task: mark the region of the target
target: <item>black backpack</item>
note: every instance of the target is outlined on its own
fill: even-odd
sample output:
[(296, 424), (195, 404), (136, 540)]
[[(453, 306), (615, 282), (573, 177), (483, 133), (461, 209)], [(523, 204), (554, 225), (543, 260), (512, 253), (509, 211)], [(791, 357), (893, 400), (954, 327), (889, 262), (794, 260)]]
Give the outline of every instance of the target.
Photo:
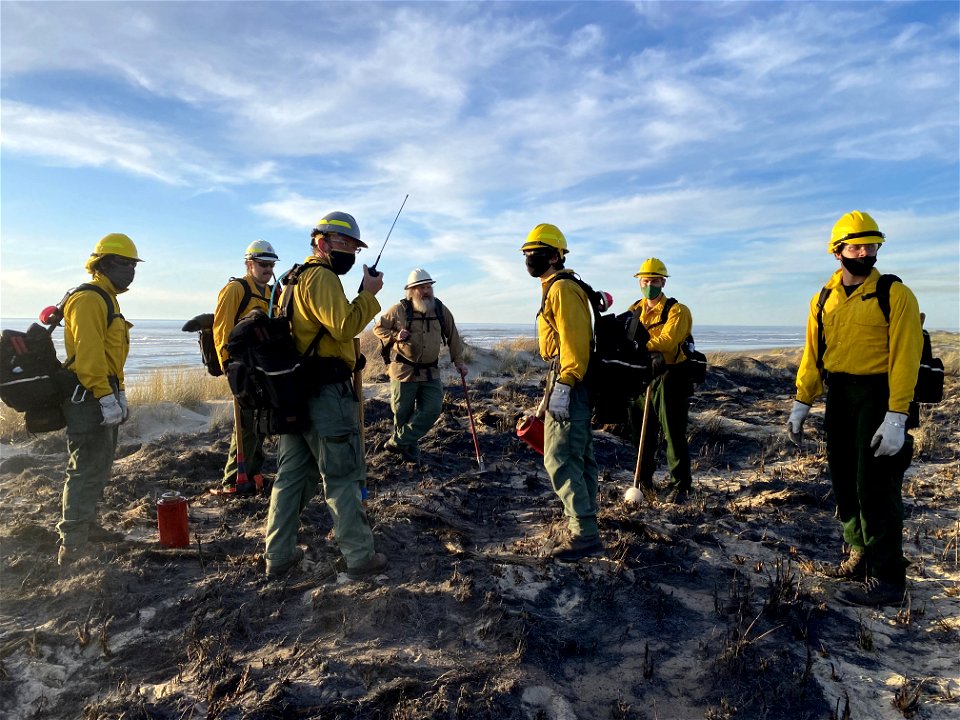
[(327, 328), (322, 326), (302, 356), (297, 350), (291, 327), (295, 287), (305, 272), (330, 269), (315, 263), (294, 266), (282, 279), (285, 289), (279, 317), (271, 317), (258, 308), (239, 321), (230, 333), (227, 346), (229, 354), (226, 373), (231, 389), (242, 407), (257, 410), (259, 432), (267, 434), (301, 433), (308, 425), (307, 401), (319, 385), (348, 380), (351, 376), (350, 368), (338, 358), (322, 358), (314, 356), (316, 349)]
[[(202, 361), (211, 376), (218, 377), (224, 375), (220, 360), (219, 353), (215, 345), (213, 334), (214, 313), (204, 313), (193, 318), (183, 325), (182, 332), (198, 332), (198, 341)], [(234, 318), (234, 326), (239, 321), (252, 299), (252, 290), (244, 279), (231, 277), (229, 281), (238, 283), (242, 286), (244, 294)]]
[[(693, 384), (701, 384), (705, 382), (708, 361), (704, 354), (696, 350), (694, 338), (691, 333), (677, 348), (682, 351), (686, 359), (684, 362), (667, 367), (674, 368), (685, 373)], [(679, 302), (673, 297), (667, 298), (662, 309), (660, 319), (647, 328), (657, 327), (666, 323), (671, 308)]]
[[(418, 369), (438, 368), (439, 360), (429, 363), (415, 363), (398, 352), (395, 358), (391, 358), (391, 349), (395, 341), (391, 339), (385, 342), (381, 341), (381, 356), (385, 365), (389, 365), (393, 361), (411, 365)], [(434, 298), (435, 317), (429, 317), (423, 318), (428, 326), (430, 321), (436, 319), (439, 325), (441, 336), (441, 346), (449, 346), (449, 338), (445, 326), (444, 306), (438, 298)], [(409, 333), (414, 317), (414, 312), (411, 301), (405, 298), (399, 302), (405, 313), (405, 327)]]
[[(913, 401), (909, 405), (907, 429), (919, 427), (919, 404), (936, 404), (943, 400), (944, 372), (944, 365), (941, 359), (934, 357), (929, 333), (921, 327), (923, 343), (920, 363)], [(900, 278), (893, 274), (882, 274), (878, 280), (875, 292), (862, 295), (862, 301), (875, 297), (887, 323), (890, 319), (890, 288), (894, 282), (903, 282)], [(823, 287), (817, 301), (817, 355), (816, 366), (823, 376), (824, 372), (823, 361), (826, 348), (826, 343), (822, 320), (825, 303), (831, 291), (829, 287)]]
[(594, 316), (591, 352), (585, 382), (590, 392), (594, 423), (610, 424), (626, 422), (628, 402), (640, 396), (651, 380), (651, 358), (646, 346), (649, 339), (648, 332), (632, 312), (602, 314), (606, 306), (604, 296), (575, 274), (563, 273), (551, 279), (544, 288), (538, 317), (542, 313), (547, 295), (554, 283), (563, 280), (575, 282), (587, 294)]
[(0, 335), (0, 400), (16, 411), (25, 413), (25, 427), (30, 433), (48, 432), (60, 429), (66, 424), (60, 405), (74, 390), (78, 383), (76, 375), (68, 369), (74, 358), (69, 358), (65, 364), (60, 362), (51, 336), (62, 320), (64, 305), (71, 296), (82, 291), (93, 291), (100, 295), (106, 304), (106, 318), (108, 328), (117, 316), (113, 308), (112, 300), (106, 291), (95, 285), (84, 283), (68, 291), (45, 321), (46, 326), (33, 322), (26, 332), (4, 329)]

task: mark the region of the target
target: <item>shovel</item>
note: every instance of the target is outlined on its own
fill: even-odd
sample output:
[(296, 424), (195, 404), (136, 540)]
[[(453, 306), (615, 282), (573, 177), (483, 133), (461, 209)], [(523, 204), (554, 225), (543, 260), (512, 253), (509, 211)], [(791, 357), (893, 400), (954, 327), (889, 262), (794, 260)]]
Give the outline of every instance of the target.
[(467, 406), (471, 432), (474, 444), (476, 456), (480, 472), (484, 472), (485, 468), (483, 458), (480, 451), (471, 404), (469, 398), (465, 377), (461, 374), (461, 380), (463, 387)]
[(624, 499), (627, 504), (640, 504), (644, 498), (644, 494), (640, 487), (640, 479), (641, 465), (647, 434), (649, 411), (651, 403), (651, 385), (648, 384), (645, 395), (644, 406), (639, 445), (632, 487), (625, 494)]

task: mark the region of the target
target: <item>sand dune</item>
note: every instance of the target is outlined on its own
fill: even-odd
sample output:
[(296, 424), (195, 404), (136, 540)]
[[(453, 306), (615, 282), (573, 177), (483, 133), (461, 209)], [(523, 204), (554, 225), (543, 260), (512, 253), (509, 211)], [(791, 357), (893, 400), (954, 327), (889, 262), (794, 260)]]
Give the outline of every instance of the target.
[[(0, 637), (0, 689), (9, 718), (542, 718), (552, 720), (615, 718), (946, 718), (960, 715), (958, 546), (960, 421), (956, 376), (948, 378), (948, 401), (927, 411), (905, 487), (909, 592), (903, 606), (878, 610), (849, 608), (833, 600), (838, 585), (816, 574), (819, 564), (836, 562), (841, 547), (819, 432), (823, 415), (812, 414), (804, 453), (785, 443), (781, 430), (792, 392), (791, 368), (757, 359), (716, 367), (693, 400), (690, 431), (696, 491), (688, 504), (673, 507), (656, 498), (630, 509), (621, 502), (632, 476), (634, 451), (613, 426), (597, 431), (595, 445), (601, 469), (601, 529), (607, 555), (564, 567), (542, 557), (565, 525), (539, 458), (512, 434), (518, 414), (539, 399), (537, 362), (519, 357), (514, 374), (502, 375), (503, 357), (477, 352), (470, 390), (487, 471), (477, 472), (461, 386), (448, 376), (443, 416), (425, 442), (423, 466), (403, 465), (381, 449), (391, 427), (384, 382), (374, 366), (365, 393), (370, 496), (367, 507), (378, 545), (392, 560), (384, 575), (358, 583), (337, 572), (329, 517), (319, 497), (304, 512), (300, 540), (308, 555), (299, 571), (281, 581), (266, 581), (261, 558), (267, 501), (259, 497), (223, 502), (204, 492), (218, 478), (229, 439), (225, 404), (140, 406), (122, 432), (120, 456), (101, 511), (106, 527), (124, 532), (124, 541), (97, 547), (97, 556), (63, 571), (54, 564), (64, 443), (56, 433), (3, 447), (0, 499), (4, 511)], [(172, 551), (157, 545), (155, 499), (171, 489), (189, 496), (192, 547)]]

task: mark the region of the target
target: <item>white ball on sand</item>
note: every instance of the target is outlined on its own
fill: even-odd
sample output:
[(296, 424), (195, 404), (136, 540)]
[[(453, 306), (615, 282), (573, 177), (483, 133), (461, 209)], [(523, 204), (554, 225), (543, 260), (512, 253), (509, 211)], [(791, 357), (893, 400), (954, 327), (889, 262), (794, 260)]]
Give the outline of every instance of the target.
[(637, 487), (630, 487), (626, 492), (624, 496), (624, 501), (628, 504), (641, 504), (644, 498), (643, 491)]

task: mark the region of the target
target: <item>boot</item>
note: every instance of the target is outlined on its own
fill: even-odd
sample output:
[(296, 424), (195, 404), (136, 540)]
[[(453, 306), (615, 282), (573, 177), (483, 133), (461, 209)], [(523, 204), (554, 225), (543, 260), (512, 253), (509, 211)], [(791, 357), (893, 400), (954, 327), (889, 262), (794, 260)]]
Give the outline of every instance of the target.
[(210, 493), (216, 496), (223, 496), (227, 497), (238, 496), (252, 496), (258, 491), (254, 482), (250, 482), (230, 485), (223, 485), (211, 488)]
[(268, 564), (266, 572), (268, 578), (273, 579), (279, 578), (287, 574), (292, 570), (300, 565), (304, 558), (305, 554), (302, 548), (297, 547), (290, 561), (278, 564)]
[(85, 558), (89, 557), (89, 550), (85, 547), (73, 548), (61, 545), (58, 551), (57, 562), (58, 566), (64, 567), (77, 562)]
[(847, 558), (835, 566), (825, 566), (821, 568), (821, 572), (824, 576), (835, 579), (846, 580), (857, 580), (866, 578), (866, 555), (863, 549), (852, 547)]
[(837, 600), (849, 605), (878, 607), (887, 605), (894, 606), (903, 604), (906, 591), (905, 582), (901, 584), (887, 582), (874, 578), (868, 578), (865, 583), (861, 583), (854, 587), (847, 588), (837, 593)]
[(574, 536), (554, 548), (551, 553), (552, 558), (560, 562), (574, 562), (585, 557), (598, 555), (602, 554), (604, 547), (599, 535), (587, 536)]
[(353, 568), (347, 568), (346, 573), (351, 579), (356, 580), (378, 574), (386, 568), (388, 564), (387, 558), (384, 553), (375, 552), (373, 556), (365, 563)]

